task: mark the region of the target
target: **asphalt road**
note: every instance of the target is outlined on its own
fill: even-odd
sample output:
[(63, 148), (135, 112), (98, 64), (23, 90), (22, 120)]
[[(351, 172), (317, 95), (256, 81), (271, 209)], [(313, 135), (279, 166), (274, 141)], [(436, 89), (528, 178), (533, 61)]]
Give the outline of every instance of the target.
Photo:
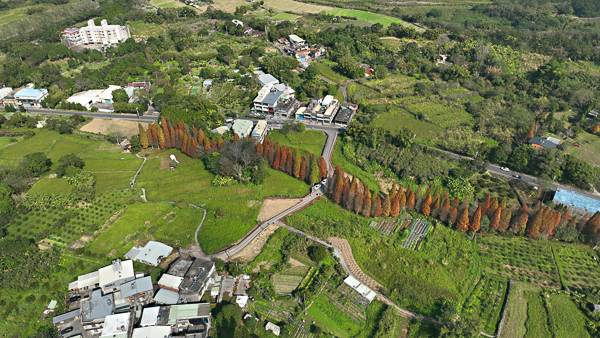
[[(574, 187), (561, 184), (554, 182), (546, 182), (539, 179), (539, 178), (517, 172), (512, 170), (506, 171), (502, 170), (501, 167), (491, 163), (487, 169), (490, 172), (507, 177), (515, 178), (514, 175), (518, 175), (520, 176), (519, 180), (535, 186), (539, 186), (541, 187), (546, 184), (554, 190), (558, 189), (571, 191), (584, 196), (600, 201), (600, 196), (591, 193)], [(467, 158), (468, 159), (473, 160), (472, 158), (465, 156), (460, 155), (440, 149), (436, 148), (430, 147), (431, 148), (444, 153), (455, 159)]]
[(153, 122), (158, 120), (158, 116), (145, 115), (138, 118), (136, 115), (126, 114), (97, 113), (87, 112), (79, 112), (59, 110), (51, 110), (40, 108), (41, 109), (34, 108), (30, 108), (25, 111), (31, 113), (49, 115), (79, 115), (102, 119), (115, 119), (130, 120), (146, 122)]

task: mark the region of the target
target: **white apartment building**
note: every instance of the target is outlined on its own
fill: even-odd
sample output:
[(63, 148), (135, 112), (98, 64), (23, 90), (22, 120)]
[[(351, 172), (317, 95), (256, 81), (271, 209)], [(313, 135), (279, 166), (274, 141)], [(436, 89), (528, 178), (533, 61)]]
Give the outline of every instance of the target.
[(131, 36), (128, 26), (112, 25), (108, 25), (106, 20), (101, 20), (101, 26), (96, 26), (93, 19), (88, 21), (88, 26), (80, 28), (67, 28), (61, 32), (66, 43), (70, 46), (93, 44), (101, 44), (103, 45), (114, 44), (122, 42), (131, 37)]

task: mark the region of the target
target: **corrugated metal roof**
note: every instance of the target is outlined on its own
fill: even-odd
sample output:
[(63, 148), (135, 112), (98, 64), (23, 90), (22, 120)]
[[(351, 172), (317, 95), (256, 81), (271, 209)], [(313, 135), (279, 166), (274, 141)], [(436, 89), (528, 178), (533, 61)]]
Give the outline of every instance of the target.
[(120, 290), (122, 298), (126, 298), (134, 295), (140, 293), (152, 290), (153, 289), (151, 277), (147, 276), (148, 277), (139, 278), (134, 280), (130, 282), (125, 283), (120, 286)]
[(163, 274), (158, 282), (159, 286), (173, 289), (178, 290), (184, 278), (183, 277), (175, 276), (168, 274)]
[(155, 302), (168, 305), (172, 305), (177, 304), (177, 303), (179, 299), (179, 293), (171, 290), (161, 288), (154, 297)]
[(143, 262), (154, 266), (158, 265), (159, 261), (161, 257), (166, 257), (172, 252), (173, 248), (169, 246), (162, 243), (153, 241), (149, 241), (143, 248), (139, 248), (133, 247), (126, 255), (125, 253), (125, 258), (129, 258), (134, 260)]
[(69, 320), (74, 318), (78, 316), (80, 313), (80, 309), (77, 309), (72, 311), (53, 317), (53, 325), (55, 325), (63, 321)]
[(575, 192), (563, 189), (557, 189), (553, 200), (555, 203), (559, 203), (585, 211), (593, 214), (594, 213), (600, 210), (600, 201), (596, 200), (592, 198), (581, 195)]
[(161, 338), (168, 337), (171, 333), (171, 326), (153, 326), (151, 327), (147, 327), (137, 328), (133, 330), (132, 338)]

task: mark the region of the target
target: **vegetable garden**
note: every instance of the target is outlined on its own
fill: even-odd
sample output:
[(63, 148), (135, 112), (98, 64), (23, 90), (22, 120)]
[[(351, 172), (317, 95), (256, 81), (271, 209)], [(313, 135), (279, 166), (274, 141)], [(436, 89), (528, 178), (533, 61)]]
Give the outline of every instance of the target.
[(501, 314), (503, 301), (506, 296), (507, 287), (507, 283), (504, 279), (491, 276), (483, 276), (472, 293), (464, 304), (463, 311), (471, 314), (481, 322), (485, 324), (483, 331), (489, 334), (494, 334)]
[[(552, 244), (557, 257), (556, 258), (561, 270), (562, 277), (569, 287), (582, 288), (600, 288), (600, 266), (597, 259), (597, 253), (589, 247), (581, 245), (569, 245), (557, 242)], [(596, 260), (592, 259), (596, 256)]]
[(427, 235), (433, 228), (430, 223), (426, 222), (422, 219), (418, 219), (414, 221), (408, 237), (402, 247), (409, 250), (416, 251), (420, 251), (423, 241)]

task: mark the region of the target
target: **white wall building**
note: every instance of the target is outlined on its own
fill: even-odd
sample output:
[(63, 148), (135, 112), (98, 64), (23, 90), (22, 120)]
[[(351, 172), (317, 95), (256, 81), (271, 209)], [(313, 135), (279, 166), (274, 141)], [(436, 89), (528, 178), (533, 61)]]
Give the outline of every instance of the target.
[(102, 20), (100, 26), (96, 26), (93, 19), (88, 21), (88, 26), (80, 28), (67, 28), (61, 32), (65, 42), (70, 46), (93, 44), (97, 44), (108, 45), (122, 42), (131, 37), (131, 36), (128, 26), (112, 25), (108, 25), (107, 20)]

